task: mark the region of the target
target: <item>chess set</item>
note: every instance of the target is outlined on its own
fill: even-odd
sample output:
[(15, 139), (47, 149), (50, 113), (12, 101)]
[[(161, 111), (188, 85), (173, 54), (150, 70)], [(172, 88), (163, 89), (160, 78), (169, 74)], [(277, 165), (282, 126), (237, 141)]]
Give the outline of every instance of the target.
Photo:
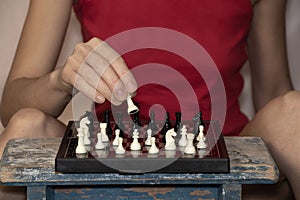
[(181, 113), (176, 113), (176, 121), (170, 121), (168, 112), (167, 111), (165, 119), (161, 121), (155, 120), (155, 115), (152, 111), (149, 121), (144, 123), (139, 121), (138, 113), (134, 114), (133, 121), (122, 121), (122, 113), (118, 113), (116, 121), (110, 121), (111, 110), (104, 113), (104, 122), (99, 122), (88, 117), (84, 117), (79, 121), (70, 121), (68, 125), (58, 151), (55, 161), (55, 168), (56, 172), (65, 173), (109, 173), (132, 174), (140, 174), (152, 172), (157, 173), (229, 173), (229, 160), (225, 143), (218, 122), (203, 120), (201, 112), (195, 115), (193, 119), (189, 121), (181, 121)]

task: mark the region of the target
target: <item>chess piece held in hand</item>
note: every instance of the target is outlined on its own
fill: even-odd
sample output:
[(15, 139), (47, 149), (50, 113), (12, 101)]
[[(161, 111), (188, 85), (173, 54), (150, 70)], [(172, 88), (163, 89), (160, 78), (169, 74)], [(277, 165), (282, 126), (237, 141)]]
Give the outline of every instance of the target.
[(132, 98), (133, 94), (128, 94), (127, 99), (128, 108), (127, 111), (129, 115), (137, 113), (139, 110), (137, 106), (133, 103)]

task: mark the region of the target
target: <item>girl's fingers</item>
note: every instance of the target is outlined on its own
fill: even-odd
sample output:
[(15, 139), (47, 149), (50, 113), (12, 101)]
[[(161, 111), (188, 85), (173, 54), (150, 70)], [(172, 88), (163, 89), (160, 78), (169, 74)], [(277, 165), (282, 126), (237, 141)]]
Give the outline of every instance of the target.
[(93, 100), (99, 103), (103, 103), (105, 98), (114, 104), (118, 105), (127, 98), (127, 93), (133, 93), (137, 88), (136, 82), (132, 74), (123, 60), (118, 53), (114, 50), (106, 43), (96, 38), (92, 38), (88, 43), (80, 43), (76, 45), (73, 55), (69, 57), (62, 71), (62, 81), (72, 85), (78, 90)]
[(112, 95), (111, 91), (109, 87), (103, 79), (99, 77), (97, 73), (86, 63), (82, 63), (80, 68), (78, 72), (77, 73), (90, 85), (96, 90), (101, 93), (104, 97), (114, 104), (117, 105), (118, 105), (122, 102)]
[(112, 94), (120, 101), (124, 101), (127, 97), (127, 93), (125, 88), (119, 77), (111, 66), (107, 61), (102, 55), (99, 55), (96, 51), (92, 50), (89, 54), (85, 60), (85, 64), (86, 62), (98, 75), (102, 79), (103, 79), (109, 88)]
[(122, 83), (125, 87), (128, 92), (131, 93), (135, 92), (137, 88), (137, 84), (135, 79), (134, 77), (128, 68), (125, 62), (121, 56), (105, 42), (97, 38), (93, 38), (88, 42), (94, 49), (98, 54), (104, 57), (114, 70), (117, 75), (118, 75), (119, 79), (121, 79)]
[(78, 90), (80, 91), (89, 98), (94, 101), (98, 103), (102, 103), (105, 101), (105, 97), (93, 87), (85, 81), (86, 80), (77, 73), (75, 71), (72, 75), (73, 86)]

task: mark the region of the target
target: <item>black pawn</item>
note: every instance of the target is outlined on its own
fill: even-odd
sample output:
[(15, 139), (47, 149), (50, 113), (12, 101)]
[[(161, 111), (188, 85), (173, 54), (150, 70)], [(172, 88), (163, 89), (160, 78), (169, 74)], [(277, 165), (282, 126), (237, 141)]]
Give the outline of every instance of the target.
[(107, 125), (106, 129), (106, 133), (108, 136), (110, 140), (112, 137), (112, 133), (113, 133), (110, 122), (110, 112), (111, 114), (110, 110), (106, 110), (105, 112), (104, 110), (104, 123), (108, 124)]
[(143, 125), (142, 124), (140, 120), (139, 113), (140, 112), (138, 112), (134, 114), (133, 119), (134, 124), (138, 125), (139, 126)]
[(148, 125), (148, 129), (151, 129), (153, 134), (155, 134), (158, 130), (157, 123), (156, 125), (155, 118), (155, 113), (156, 112), (152, 111), (150, 113), (150, 120)]
[(124, 138), (124, 134), (125, 126), (123, 123), (122, 118), (123, 114), (120, 112), (118, 112), (117, 115), (117, 120), (114, 128), (115, 132), (118, 128), (120, 131), (120, 132), (119, 136), (123, 138)]
[(142, 124), (139, 117), (139, 112), (138, 112), (134, 114), (133, 117), (133, 122), (131, 132), (130, 130), (131, 136), (136, 128), (137, 129), (139, 130)]
[(202, 125), (204, 126), (204, 121), (202, 116), (202, 112), (200, 112), (196, 114), (195, 115), (193, 119), (194, 124), (193, 131), (193, 132), (196, 137), (199, 133), (199, 126)]
[(177, 112), (175, 114), (176, 118), (175, 127), (174, 125), (174, 130), (177, 134), (178, 133), (181, 127), (181, 112)]
[(161, 131), (161, 133), (163, 136), (163, 143), (167, 142), (166, 141), (165, 137), (168, 130), (169, 130), (173, 127), (172, 126), (170, 121), (169, 112), (166, 112), (165, 117), (164, 125)]

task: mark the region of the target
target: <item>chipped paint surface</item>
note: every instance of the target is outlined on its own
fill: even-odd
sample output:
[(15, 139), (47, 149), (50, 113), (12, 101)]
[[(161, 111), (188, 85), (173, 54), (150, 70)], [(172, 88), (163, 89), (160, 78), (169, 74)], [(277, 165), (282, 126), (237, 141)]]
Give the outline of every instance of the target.
[(208, 190), (202, 190), (202, 191), (198, 189), (199, 190), (196, 190), (192, 192), (190, 192), (190, 195), (193, 196), (203, 196), (211, 194), (212, 193)]
[[(6, 185), (97, 185), (104, 186), (120, 184), (126, 186), (132, 185), (131, 187), (123, 188), (123, 192), (155, 198), (159, 199), (166, 195), (172, 194), (171, 190), (181, 193), (176, 185), (198, 185), (197, 187), (184, 189), (190, 191), (186, 194), (201, 199), (210, 199), (221, 194), (225, 191), (224, 195), (235, 196), (239, 199), (241, 188), (241, 184), (270, 184), (276, 182), (279, 176), (279, 171), (264, 143), (260, 138), (252, 137), (224, 137), (227, 147), (230, 160), (230, 173), (226, 174), (158, 174), (152, 173), (141, 175), (98, 174), (69, 174), (55, 173), (54, 164), (56, 155), (61, 139), (57, 138), (29, 139), (15, 139), (10, 141), (6, 146), (1, 163), (1, 181)], [(168, 184), (170, 187), (155, 189), (158, 184)], [(84, 194), (81, 194), (82, 198), (91, 199), (86, 194), (88, 190), (84, 190)], [(134, 187), (134, 185), (148, 185), (156, 187)], [(65, 192), (73, 193), (73, 189)], [(217, 189), (223, 185), (223, 190)], [(202, 188), (202, 184), (206, 184), (206, 187)], [(105, 194), (104, 189), (101, 194)], [(75, 193), (79, 195), (79, 191)], [(211, 191), (211, 194), (206, 193)]]
[(159, 194), (166, 195), (168, 193), (173, 192), (175, 188), (173, 187), (135, 187), (126, 189), (124, 190), (128, 191), (133, 191), (139, 193), (146, 193), (151, 197), (156, 200), (158, 199), (157, 196)]
[[(219, 199), (216, 197), (221, 197), (219, 186), (212, 187), (206, 186), (202, 189), (198, 186), (187, 186), (171, 187), (167, 186), (157, 187), (122, 187), (106, 188), (108, 187), (100, 188), (94, 188), (91, 191), (89, 188), (65, 189), (58, 189), (56, 192), (56, 197), (59, 199), (64, 199), (69, 198), (73, 200), (82, 199), (82, 197), (89, 197), (86, 199), (93, 200), (104, 198), (105, 200), (116, 199), (144, 199), (158, 200), (169, 199), (185, 199), (194, 200), (203, 199), (208, 200)], [(227, 192), (230, 193), (230, 191)]]
[(103, 184), (119, 182), (141, 182), (145, 184), (172, 183), (183, 181), (190, 183), (211, 183), (211, 184), (223, 182), (256, 183), (269, 183), (276, 182), (279, 176), (279, 172), (263, 141), (259, 138), (249, 137), (226, 137), (225, 139), (230, 159), (230, 174), (147, 174), (139, 176), (135, 176), (114, 174), (65, 174), (55, 173), (54, 165), (54, 161), (61, 139), (57, 138), (31, 139), (16, 139), (9, 142), (5, 150), (2, 161), (1, 172), (1, 181), (6, 183), (15, 182), (49, 182), (56, 183), (69, 181), (75, 184), (79, 182), (99, 181), (104, 183)]

